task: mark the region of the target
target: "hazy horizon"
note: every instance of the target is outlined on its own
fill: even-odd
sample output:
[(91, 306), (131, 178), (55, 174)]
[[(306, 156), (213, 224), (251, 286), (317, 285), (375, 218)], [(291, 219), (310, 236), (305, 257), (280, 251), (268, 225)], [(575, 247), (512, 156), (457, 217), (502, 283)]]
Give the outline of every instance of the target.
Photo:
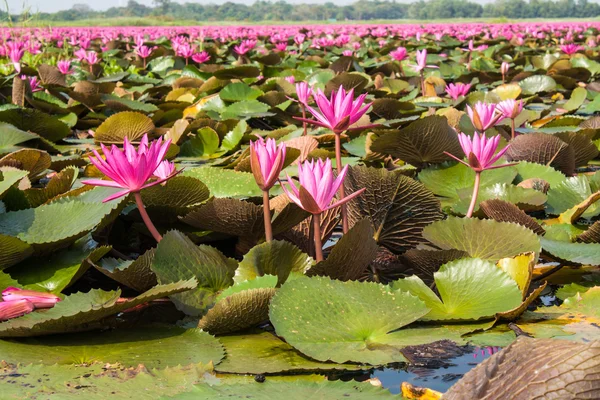
[[(127, 4), (128, 0), (105, 0), (100, 3), (96, 0), (8, 0), (11, 14), (21, 13), (25, 9), (29, 8), (31, 12), (48, 12), (50, 13), (69, 9), (76, 4), (84, 4), (89, 6), (94, 10), (98, 11), (105, 10), (112, 7), (123, 6)], [(338, 0), (334, 1), (328, 0), (284, 0), (289, 3), (325, 3), (329, 1), (339, 5), (352, 4), (357, 0)], [(191, 2), (206, 4), (222, 3), (222, 1), (216, 0), (204, 0), (200, 1), (188, 0), (174, 0), (174, 2), (182, 3)], [(229, 2), (247, 4), (253, 4), (256, 0), (228, 0)], [(139, 3), (149, 6), (153, 6), (153, 0), (135, 0)], [(6, 11), (5, 3), (0, 2), (0, 9)], [(400, 2), (407, 2), (405, 1), (397, 1)]]

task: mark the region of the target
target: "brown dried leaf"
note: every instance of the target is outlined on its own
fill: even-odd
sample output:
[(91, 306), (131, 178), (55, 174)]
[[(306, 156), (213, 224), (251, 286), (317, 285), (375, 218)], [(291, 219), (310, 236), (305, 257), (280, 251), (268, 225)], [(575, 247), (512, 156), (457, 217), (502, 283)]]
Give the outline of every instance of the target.
[(518, 207), (510, 202), (498, 199), (491, 199), (480, 203), (480, 209), (484, 212), (487, 217), (500, 222), (512, 222), (524, 226), (539, 235), (544, 235), (545, 231), (540, 224), (539, 224)]
[(567, 175), (573, 175), (575, 171), (575, 154), (572, 147), (557, 137), (549, 134), (539, 133), (518, 135), (511, 143), (511, 145), (505, 154), (509, 161), (527, 161), (554, 167)]

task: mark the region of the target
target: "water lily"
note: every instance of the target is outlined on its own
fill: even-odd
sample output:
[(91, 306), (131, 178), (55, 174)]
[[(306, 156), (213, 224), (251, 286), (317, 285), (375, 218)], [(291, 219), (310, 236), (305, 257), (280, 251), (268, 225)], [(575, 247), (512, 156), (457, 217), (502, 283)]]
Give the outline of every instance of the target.
[(515, 135), (515, 120), (520, 113), (522, 112), (524, 104), (522, 100), (517, 101), (513, 99), (507, 99), (497, 104), (496, 107), (497, 111), (501, 114), (502, 117), (511, 119), (511, 138), (514, 139)]
[(414, 65), (415, 70), (420, 73), (421, 83), (421, 87), (422, 95), (425, 96), (426, 92), (424, 72), (425, 68), (439, 68), (434, 65), (426, 65), (427, 53), (426, 49), (420, 51), (418, 49), (416, 52), (416, 65)]
[(71, 61), (69, 60), (62, 60), (57, 62), (57, 67), (61, 74), (66, 75), (71, 73)]
[(501, 115), (496, 115), (496, 105), (492, 103), (476, 102), (473, 107), (467, 106), (467, 113), (473, 125), (477, 131), (484, 133), (488, 129), (494, 126), (498, 121)]
[(479, 190), (481, 173), (485, 170), (501, 168), (514, 165), (516, 164), (505, 164), (496, 166), (492, 165), (497, 162), (506, 152), (510, 145), (508, 145), (496, 153), (501, 137), (497, 135), (491, 138), (487, 138), (484, 133), (479, 134), (475, 132), (472, 138), (463, 133), (458, 134), (458, 139), (464, 153), (467, 158), (468, 162), (462, 160), (447, 152), (443, 152), (452, 158), (469, 167), (475, 172), (475, 182), (471, 202), (467, 213), (467, 217), (471, 217), (474, 211)]
[(41, 292), (30, 290), (26, 290), (14, 287), (9, 287), (2, 291), (2, 297), (4, 302), (23, 300), (27, 300), (32, 303), (35, 308), (51, 308), (58, 302), (62, 300), (59, 297), (51, 293)]
[(4, 301), (0, 302), (0, 321), (3, 321), (19, 317), (26, 314), (31, 313), (35, 309), (34, 304), (27, 300), (23, 299), (21, 300)]
[(312, 87), (305, 82), (300, 82), (295, 84), (296, 92), (299, 104), (302, 112), (303, 126), (303, 135), (306, 136), (307, 134), (307, 129), (306, 108), (310, 98), (313, 94)]
[(109, 150), (102, 143), (101, 147), (105, 158), (104, 160), (97, 151), (93, 150), (94, 156), (90, 156), (90, 162), (111, 180), (94, 179), (82, 181), (83, 184), (98, 186), (103, 186), (124, 189), (102, 200), (106, 202), (133, 193), (140, 213), (149, 230), (157, 241), (163, 239), (152, 223), (143, 205), (140, 191), (144, 189), (161, 183), (174, 176), (175, 172), (168, 176), (152, 182), (148, 182), (162, 162), (171, 143), (170, 139), (163, 143), (162, 137), (148, 145), (148, 136), (144, 135), (137, 149), (130, 143), (127, 136), (124, 140), (123, 151), (113, 144)]
[(269, 203), (269, 190), (274, 186), (278, 179), (284, 164), (286, 153), (286, 147), (284, 143), (277, 145), (275, 139), (270, 138), (265, 141), (261, 136), (259, 139), (250, 143), (250, 159), (252, 171), (258, 186), (263, 192), (263, 203), (264, 219), (266, 240), (270, 242), (273, 238), (271, 223), (271, 219)]
[(347, 164), (335, 178), (333, 172), (330, 158), (323, 161), (323, 159), (307, 161), (298, 165), (298, 169), (299, 187), (296, 186), (291, 178), (287, 175), (287, 184), (282, 182), (282, 188), (290, 200), (309, 213), (313, 214), (314, 236), (317, 261), (323, 260), (320, 227), (320, 215), (325, 211), (329, 209), (345, 205), (350, 200), (360, 195), (365, 189), (361, 189), (347, 196), (340, 196), (338, 200), (332, 204), (335, 195), (343, 186), (343, 182), (348, 170)]
[(501, 64), (500, 71), (501, 69), (502, 79), (503, 83), (505, 83), (506, 79), (510, 66), (506, 61), (503, 61)]
[(392, 58), (398, 62), (399, 67), (401, 76), (404, 76), (404, 71), (402, 65), (402, 61), (407, 58), (408, 53), (406, 48), (404, 47), (398, 47), (398, 48), (394, 50), (389, 53)]
[(561, 51), (567, 55), (571, 56), (579, 51), (585, 49), (581, 46), (573, 43), (568, 43), (570, 44), (566, 44), (560, 45), (560, 47)]
[(205, 63), (210, 60), (210, 56), (208, 52), (204, 51), (201, 52), (193, 54), (192, 59), (195, 63), (201, 64)]
[(468, 93), (471, 87), (471, 84), (466, 84), (462, 83), (458, 82), (460, 83), (451, 83), (447, 85), (446, 85), (445, 89), (448, 96), (454, 100), (457, 100), (459, 97), (464, 96)]

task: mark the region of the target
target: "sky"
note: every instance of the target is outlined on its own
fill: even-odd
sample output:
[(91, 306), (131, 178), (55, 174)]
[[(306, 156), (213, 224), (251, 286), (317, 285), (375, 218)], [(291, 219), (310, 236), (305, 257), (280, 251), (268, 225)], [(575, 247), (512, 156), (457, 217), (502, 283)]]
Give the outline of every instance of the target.
[[(8, 4), (10, 8), (10, 12), (14, 14), (19, 13), (25, 8), (30, 8), (31, 12), (54, 12), (70, 8), (75, 4), (86, 4), (95, 10), (103, 10), (112, 7), (126, 5), (128, 0), (104, 0), (100, 1), (96, 0), (8, 0)], [(291, 3), (325, 3), (327, 0), (286, 0)], [(351, 4), (355, 0), (332, 0), (337, 4)], [(150, 6), (153, 4), (153, 0), (136, 0), (138, 3)], [(221, 2), (221, 0), (204, 0), (195, 2), (208, 4)], [(238, 3), (252, 4), (255, 0), (229, 0)], [(3, 0), (0, 3), (0, 9), (6, 12)], [(185, 0), (176, 0), (174, 1), (185, 2)]]

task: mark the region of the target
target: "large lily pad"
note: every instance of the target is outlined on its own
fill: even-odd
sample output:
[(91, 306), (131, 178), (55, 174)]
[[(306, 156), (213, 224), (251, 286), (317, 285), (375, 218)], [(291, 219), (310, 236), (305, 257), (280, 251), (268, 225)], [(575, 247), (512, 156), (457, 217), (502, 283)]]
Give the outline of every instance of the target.
[(566, 175), (572, 175), (575, 170), (575, 154), (572, 147), (557, 137), (550, 134), (542, 133), (530, 133), (517, 136), (511, 143), (511, 145), (507, 151), (506, 156), (509, 161), (526, 161), (539, 164), (552, 166)]
[(471, 257), (496, 261), (502, 258), (511, 257), (521, 253), (532, 252), (539, 254), (541, 249), (540, 240), (534, 232), (520, 225), (506, 222), (499, 222), (492, 220), (483, 220), (468, 218), (449, 217), (445, 220), (435, 222), (424, 229), (423, 236), (434, 244), (444, 249), (454, 249), (466, 251)]
[[(583, 175), (572, 177), (566, 179), (560, 184), (553, 187), (548, 191), (547, 212), (551, 214), (561, 214), (589, 198), (592, 194), (592, 189), (589, 180), (584, 176)], [(590, 218), (600, 214), (600, 204), (596, 203), (590, 205), (580, 217)]]
[(157, 246), (151, 268), (156, 275), (159, 283), (168, 283), (186, 279), (196, 278), (199, 284), (195, 290), (170, 296), (177, 308), (190, 315), (196, 316), (201, 315), (212, 305), (218, 291), (222, 290), (233, 284), (233, 277), (237, 262), (224, 256), (221, 252), (214, 248), (206, 245), (197, 246), (181, 232), (175, 231), (169, 231)]
[(439, 271), (434, 273), (434, 279), (440, 298), (419, 278), (415, 276), (396, 281), (391, 285), (395, 289), (401, 289), (409, 292), (419, 297), (431, 311), (420, 319), (425, 320), (475, 320), (483, 318), (493, 318), (496, 313), (508, 311), (520, 305), (522, 298), (522, 294), (516, 282), (505, 272), (499, 268), (492, 262), (476, 258), (453, 261), (442, 266)]
[(126, 136), (131, 142), (138, 141), (145, 134), (152, 132), (155, 129), (154, 124), (150, 118), (143, 114), (131, 111), (125, 111), (113, 115), (104, 121), (96, 130), (94, 138), (96, 142), (107, 143), (121, 144)]
[(256, 184), (253, 174), (245, 172), (241, 172), (213, 167), (199, 167), (185, 170), (183, 174), (189, 176), (196, 178), (203, 182), (209, 189), (212, 195), (216, 197), (236, 197), (240, 198), (251, 197), (258, 197), (262, 196), (262, 191)]
[(41, 312), (34, 312), (15, 319), (0, 323), (0, 337), (24, 337), (90, 330), (103, 325), (93, 325), (102, 319), (144, 303), (176, 293), (196, 288), (197, 282), (194, 278), (186, 281), (181, 281), (163, 285), (159, 285), (136, 297), (125, 301), (120, 301), (120, 290), (110, 292), (97, 289), (90, 290), (87, 294), (79, 292), (66, 297), (49, 310)]
[(98, 362), (114, 364), (118, 363), (126, 367), (136, 367), (141, 363), (147, 368), (159, 368), (172, 367), (180, 365), (218, 363), (224, 356), (223, 348), (217, 339), (200, 330), (156, 325), (145, 328), (115, 330), (107, 332), (93, 332), (47, 336), (38, 338), (28, 338), (16, 340), (0, 340), (0, 359), (10, 363), (29, 363), (50, 365), (59, 364), (89, 364)]
[(283, 337), (287, 342), (303, 353), (316, 360), (340, 362), (354, 361), (375, 364), (404, 361), (404, 357), (397, 351), (390, 352), (381, 344), (388, 332), (405, 326), (425, 315), (429, 310), (421, 300), (405, 292), (391, 290), (389, 287), (374, 283), (333, 281), (328, 278), (315, 277), (292, 280), (283, 285), (271, 301), (270, 317), (278, 335)]
[(65, 123), (43, 112), (33, 109), (17, 108), (3, 111), (0, 111), (0, 121), (6, 123), (10, 124), (23, 131), (32, 132), (52, 142), (58, 141), (64, 138), (70, 134), (70, 129)]
[(93, 264), (95, 268), (107, 276), (124, 285), (134, 289), (140, 292), (144, 292), (157, 284), (156, 276), (151, 269), (152, 261), (154, 257), (154, 249), (151, 249), (146, 252), (134, 260), (121, 260), (113, 258), (104, 257), (98, 262)]
[(375, 140), (370, 147), (372, 151), (393, 156), (413, 165), (418, 166), (430, 163), (441, 163), (451, 159), (444, 152), (460, 157), (462, 153), (456, 132), (449, 126), (446, 117), (433, 115), (416, 121), (412, 123), (405, 128), (387, 133)]
[(0, 122), (0, 154), (10, 152), (16, 150), (15, 145), (34, 139), (39, 137), (33, 133), (27, 132), (17, 128), (9, 123), (4, 122)]
[(423, 242), (422, 233), (423, 228), (433, 222), (443, 217), (439, 202), (430, 191), (421, 184), (396, 172), (389, 172), (384, 169), (379, 169), (364, 167), (353, 167), (349, 172), (344, 183), (348, 193), (364, 188), (366, 189), (362, 194), (348, 203), (349, 220), (352, 225), (366, 216), (371, 221), (375, 234), (375, 239), (379, 245), (384, 246), (394, 252), (401, 253)]
[(0, 170), (0, 197), (8, 190), (28, 175), (28, 172), (16, 168), (6, 167), (2, 167)]
[(596, 243), (573, 243), (542, 238), (541, 237), (542, 248), (553, 256), (563, 260), (580, 264), (600, 266), (600, 244)]

